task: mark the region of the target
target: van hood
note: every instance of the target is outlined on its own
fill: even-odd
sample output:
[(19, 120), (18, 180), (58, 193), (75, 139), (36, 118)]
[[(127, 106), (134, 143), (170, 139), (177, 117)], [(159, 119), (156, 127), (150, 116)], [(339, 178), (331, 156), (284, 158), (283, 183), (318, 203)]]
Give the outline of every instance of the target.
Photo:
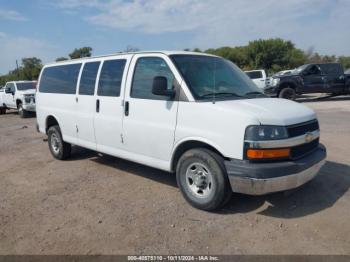
[(220, 106), (222, 110), (229, 111), (234, 111), (237, 115), (237, 112), (247, 116), (253, 117), (263, 125), (279, 125), (284, 126), (296, 124), (312, 120), (316, 118), (315, 112), (311, 109), (299, 103), (284, 99), (276, 98), (258, 98), (254, 99), (235, 100), (225, 101), (216, 101), (216, 106)]

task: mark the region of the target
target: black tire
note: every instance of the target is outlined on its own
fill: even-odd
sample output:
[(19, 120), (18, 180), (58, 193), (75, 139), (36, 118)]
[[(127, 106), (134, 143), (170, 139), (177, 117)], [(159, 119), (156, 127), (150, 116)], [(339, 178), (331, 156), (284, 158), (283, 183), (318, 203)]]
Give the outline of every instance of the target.
[(47, 133), (48, 135), (48, 143), (50, 151), (53, 156), (54, 157), (59, 160), (64, 160), (68, 158), (70, 156), (71, 152), (71, 144), (67, 143), (63, 141), (62, 136), (60, 129), (58, 125), (54, 125), (49, 128)]
[(22, 103), (19, 103), (18, 106), (18, 114), (19, 114), (21, 118), (25, 118), (28, 117), (28, 113), (27, 111), (23, 109), (23, 107)]
[(6, 108), (0, 108), (0, 114), (6, 114)]
[[(184, 153), (180, 158), (177, 165), (176, 173), (177, 183), (185, 199), (193, 206), (199, 209), (210, 211), (216, 210), (228, 202), (232, 195), (232, 190), (229, 183), (226, 171), (222, 157), (215, 153), (205, 148), (200, 148), (196, 149), (192, 149)], [(206, 171), (205, 175), (201, 172), (200, 176), (204, 175), (208, 181), (204, 181), (204, 185), (197, 185), (198, 181), (202, 184), (202, 180), (198, 179), (198, 174), (200, 170)], [(195, 172), (196, 178), (192, 179), (188, 177), (187, 173), (190, 173)], [(205, 189), (201, 189), (205, 186)]]
[(295, 89), (294, 89), (290, 87), (286, 87), (282, 89), (279, 94), (279, 98), (282, 98), (291, 100), (295, 100), (296, 98), (296, 93)]

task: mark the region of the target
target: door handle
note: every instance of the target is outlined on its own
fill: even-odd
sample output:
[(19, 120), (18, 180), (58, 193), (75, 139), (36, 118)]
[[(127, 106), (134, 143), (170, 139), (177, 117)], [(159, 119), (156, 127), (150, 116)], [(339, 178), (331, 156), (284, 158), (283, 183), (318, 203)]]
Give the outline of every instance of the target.
[(96, 101), (96, 112), (99, 113), (100, 109), (100, 101), (98, 98)]
[(125, 101), (124, 108), (124, 112), (125, 116), (128, 116), (129, 114), (129, 102), (127, 101)]

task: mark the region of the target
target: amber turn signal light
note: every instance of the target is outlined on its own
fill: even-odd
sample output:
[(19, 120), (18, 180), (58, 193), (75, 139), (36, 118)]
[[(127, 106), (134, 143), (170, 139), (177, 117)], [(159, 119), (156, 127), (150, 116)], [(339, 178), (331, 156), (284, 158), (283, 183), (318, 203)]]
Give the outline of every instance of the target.
[(284, 149), (248, 149), (247, 152), (247, 157), (250, 159), (265, 159), (278, 158), (282, 158), (289, 157), (290, 155), (290, 149), (288, 148)]

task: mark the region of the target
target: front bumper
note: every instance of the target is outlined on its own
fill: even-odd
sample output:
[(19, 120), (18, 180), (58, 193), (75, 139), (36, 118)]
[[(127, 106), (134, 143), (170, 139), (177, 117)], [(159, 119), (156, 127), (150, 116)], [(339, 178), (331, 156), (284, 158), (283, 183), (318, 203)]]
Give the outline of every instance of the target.
[(35, 112), (36, 110), (36, 105), (34, 104), (23, 104), (23, 109), (27, 111)]
[(233, 192), (242, 193), (252, 195), (260, 195), (297, 188), (314, 178), (325, 162), (326, 154), (326, 149), (321, 143), (317, 149), (305, 157), (294, 161), (288, 161), (269, 163), (253, 163), (243, 160), (235, 160), (225, 161), (226, 168), (231, 186)]
[(270, 96), (272, 96), (273, 97), (278, 95), (278, 87), (276, 86), (268, 86), (264, 88), (264, 94)]

